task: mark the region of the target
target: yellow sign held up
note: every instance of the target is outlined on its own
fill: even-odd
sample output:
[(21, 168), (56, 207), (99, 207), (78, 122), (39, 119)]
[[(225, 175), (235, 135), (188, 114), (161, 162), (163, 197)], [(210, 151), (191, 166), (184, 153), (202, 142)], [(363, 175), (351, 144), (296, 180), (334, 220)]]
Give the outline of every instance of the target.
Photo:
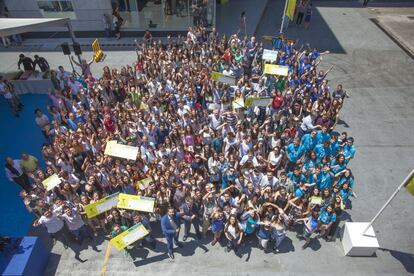
[(118, 202), (118, 197), (119, 193), (117, 193), (108, 196), (94, 203), (89, 204), (85, 206), (85, 210), (88, 218), (92, 218), (117, 206)]
[(288, 74), (289, 67), (288, 66), (269, 64), (265, 64), (264, 70), (264, 74), (277, 75), (283, 76), (287, 76)]
[(155, 203), (155, 198), (150, 197), (146, 197), (140, 196), (121, 193), (120, 195), (119, 193), (119, 200), (117, 206), (118, 208), (148, 212), (153, 212)]
[(406, 190), (412, 195), (414, 196), (414, 177), (411, 177), (405, 185)]
[(112, 239), (110, 241), (111, 244), (119, 251), (123, 249), (127, 246), (144, 237), (149, 234), (149, 232), (142, 223), (138, 223), (127, 230), (121, 233)]
[(93, 46), (92, 47), (94, 54), (94, 58), (95, 62), (97, 62), (101, 61), (104, 55), (99, 43), (99, 40), (97, 39), (95, 39), (91, 46)]

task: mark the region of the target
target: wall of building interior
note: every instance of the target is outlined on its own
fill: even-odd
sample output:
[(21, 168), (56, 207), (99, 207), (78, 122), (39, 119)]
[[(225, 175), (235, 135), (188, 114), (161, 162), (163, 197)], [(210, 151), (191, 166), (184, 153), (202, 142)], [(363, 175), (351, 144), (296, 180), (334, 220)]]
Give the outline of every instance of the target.
[[(74, 31), (104, 31), (104, 14), (108, 15), (111, 22), (113, 10), (117, 9), (124, 20), (122, 30), (127, 31), (137, 31), (146, 29), (167, 31), (170, 30), (185, 30), (190, 26), (201, 24), (210, 28), (215, 25), (215, 14), (216, 0), (86, 0), (3, 0), (6, 7), (8, 8), (10, 17), (66, 17), (71, 18)], [(44, 29), (43, 31), (64, 31), (63, 28)]]

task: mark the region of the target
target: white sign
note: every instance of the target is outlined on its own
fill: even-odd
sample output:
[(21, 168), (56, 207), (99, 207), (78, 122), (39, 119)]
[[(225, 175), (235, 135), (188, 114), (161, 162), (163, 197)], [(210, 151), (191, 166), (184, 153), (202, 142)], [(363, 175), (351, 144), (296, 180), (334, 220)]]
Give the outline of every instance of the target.
[(262, 57), (262, 60), (271, 62), (275, 62), (277, 59), (277, 57), (278, 51), (271, 50), (265, 49), (264, 49)]
[(112, 140), (107, 142), (104, 154), (120, 158), (122, 158), (130, 160), (136, 160), (138, 152), (138, 147), (128, 146), (129, 145), (118, 144), (117, 141)]

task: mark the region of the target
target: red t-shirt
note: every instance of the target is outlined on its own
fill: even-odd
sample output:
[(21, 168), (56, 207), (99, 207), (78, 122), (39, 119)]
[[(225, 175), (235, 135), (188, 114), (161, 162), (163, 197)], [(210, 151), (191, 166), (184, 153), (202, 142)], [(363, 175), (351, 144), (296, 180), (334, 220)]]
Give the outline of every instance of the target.
[(284, 98), (283, 100), (283, 96), (275, 96), (273, 99), (272, 103), (272, 107), (275, 109), (279, 109), (283, 104)]

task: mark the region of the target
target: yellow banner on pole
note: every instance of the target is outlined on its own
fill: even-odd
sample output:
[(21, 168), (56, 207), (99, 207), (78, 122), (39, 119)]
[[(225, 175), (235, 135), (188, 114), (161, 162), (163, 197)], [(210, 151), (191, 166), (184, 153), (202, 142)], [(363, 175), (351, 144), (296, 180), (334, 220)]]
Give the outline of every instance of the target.
[(127, 246), (144, 237), (149, 234), (149, 232), (142, 223), (138, 223), (127, 230), (121, 233), (115, 237), (110, 240), (110, 243), (119, 251), (123, 249)]
[(110, 195), (94, 203), (89, 204), (85, 206), (85, 210), (88, 218), (91, 218), (96, 216), (111, 209), (112, 208), (117, 206), (118, 202), (118, 197), (119, 193), (115, 193), (115, 194)]
[(406, 190), (412, 195), (414, 196), (414, 177), (412, 176), (405, 185)]
[(121, 193), (120, 195), (119, 193), (119, 200), (117, 206), (118, 208), (148, 212), (153, 212), (155, 203), (155, 198), (150, 197), (146, 197), (140, 196)]
[(296, 0), (287, 0), (288, 2), (286, 9), (286, 16), (292, 21), (294, 19), (296, 4)]

